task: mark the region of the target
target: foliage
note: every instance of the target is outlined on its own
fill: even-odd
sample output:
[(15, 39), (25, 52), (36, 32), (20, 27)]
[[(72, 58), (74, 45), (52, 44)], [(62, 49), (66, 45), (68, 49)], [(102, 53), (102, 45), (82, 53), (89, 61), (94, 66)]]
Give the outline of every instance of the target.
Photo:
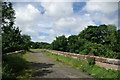
[(93, 57), (87, 57), (88, 64), (90, 65), (94, 65), (95, 63), (95, 58)]
[(52, 46), (48, 43), (44, 42), (31, 42), (31, 48), (35, 49), (39, 48), (40, 49), (50, 49), (51, 47)]
[(51, 45), (51, 48), (55, 50), (66, 51), (67, 51), (67, 38), (63, 35), (55, 38), (57, 39), (53, 41)]
[(95, 43), (104, 43), (105, 41), (104, 37), (107, 35), (111, 34), (110, 33), (115, 31), (116, 29), (117, 28), (113, 25), (102, 25), (98, 26), (88, 26), (88, 28), (87, 28), (81, 32), (80, 33), (78, 36), (81, 38), (82, 38)]
[(78, 53), (82, 50), (83, 50), (83, 48), (84, 44), (88, 41), (87, 40), (78, 38), (78, 36), (74, 35), (72, 35), (68, 37), (68, 46), (67, 47), (69, 52), (71, 52), (75, 53), (73, 52)]
[(25, 35), (21, 35), (21, 30), (20, 32), (19, 28), (14, 25), (15, 16), (15, 12), (12, 6), (12, 3), (8, 2), (2, 2), (2, 14), (3, 12), (2, 17), (2, 26), (1, 24), (2, 30), (2, 50), (3, 48), (2, 53), (4, 54), (10, 52), (12, 52), (18, 50), (25, 49), (23, 50), (28, 50), (29, 46), (28, 44), (30, 41), (30, 36)]
[(108, 35), (105, 37), (106, 41), (105, 45), (108, 46), (109, 46), (109, 48), (116, 52), (120, 52), (120, 46), (119, 48), (120, 44), (120, 37), (119, 33), (120, 35), (120, 30), (116, 30), (118, 31), (115, 31), (111, 33), (109, 34), (111, 35)]
[(23, 35), (21, 36), (22, 38), (22, 42), (21, 47), (25, 50), (29, 50), (30, 47), (31, 49), (31, 37), (27, 35)]
[(120, 35), (119, 37), (120, 30), (116, 30), (116, 26), (114, 25), (106, 25), (92, 26), (93, 25), (89, 26), (84, 30), (82, 31), (77, 35), (72, 35), (67, 38), (65, 38), (64, 34), (63, 36), (59, 36), (55, 38), (57, 39), (53, 41), (51, 45), (51, 48), (50, 49), (58, 50), (62, 51), (66, 51), (74, 53), (86, 55), (90, 53), (95, 54), (93, 55), (98, 56), (110, 58), (119, 58), (120, 50), (119, 48), (120, 44)]
[(14, 73), (12, 73), (12, 69), (10, 69), (10, 67), (6, 64), (4, 64), (4, 67), (2, 69), (2, 78), (5, 79), (5, 78), (9, 79), (13, 78), (14, 80), (16, 78)]
[(78, 45), (76, 43), (78, 39), (79, 38), (75, 35), (72, 35), (68, 37), (68, 47), (69, 45), (68, 50), (70, 52), (75, 52), (75, 50), (76, 50)]

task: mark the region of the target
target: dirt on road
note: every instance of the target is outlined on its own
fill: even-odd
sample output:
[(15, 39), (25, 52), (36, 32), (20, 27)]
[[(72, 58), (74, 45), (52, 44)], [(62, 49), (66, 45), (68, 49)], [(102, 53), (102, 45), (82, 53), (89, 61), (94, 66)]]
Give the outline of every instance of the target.
[(49, 57), (45, 55), (47, 54), (43, 53), (30, 53), (25, 56), (27, 56), (26, 59), (28, 61), (32, 64), (29, 65), (33, 67), (31, 67), (33, 71), (36, 71), (31, 75), (33, 79), (34, 78), (92, 78), (91, 76), (87, 75), (84, 73), (79, 71), (79, 70), (69, 67), (60, 65), (59, 62), (57, 62), (51, 61), (53, 60)]

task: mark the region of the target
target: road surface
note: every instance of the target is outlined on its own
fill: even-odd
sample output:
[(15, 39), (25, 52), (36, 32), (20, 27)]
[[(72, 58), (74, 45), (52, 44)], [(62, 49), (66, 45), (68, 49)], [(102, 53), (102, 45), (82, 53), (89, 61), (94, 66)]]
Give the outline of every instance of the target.
[(64, 66), (63, 62), (61, 66), (60, 62), (56, 62), (52, 61), (53, 60), (49, 57), (45, 55), (47, 54), (43, 53), (31, 53), (27, 54), (26, 60), (30, 62), (31, 64), (29, 65), (33, 67), (31, 68), (36, 72), (31, 75), (33, 78), (92, 78), (91, 76), (87, 75), (84, 73), (79, 71), (79, 70), (69, 67), (65, 65), (64, 67), (63, 64)]

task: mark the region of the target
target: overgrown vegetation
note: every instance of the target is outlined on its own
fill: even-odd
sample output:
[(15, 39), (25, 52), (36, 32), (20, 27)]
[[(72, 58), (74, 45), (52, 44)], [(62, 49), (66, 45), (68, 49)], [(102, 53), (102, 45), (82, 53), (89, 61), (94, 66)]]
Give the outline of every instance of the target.
[[(83, 72), (84, 72), (89, 75), (93, 76), (95, 78), (99, 78), (97, 79), (102, 78), (111, 78), (115, 79), (119, 78), (118, 74), (120, 74), (120, 72), (118, 71), (112, 70), (108, 70), (104, 68), (96, 66), (95, 64), (94, 66), (94, 58), (90, 58), (89, 56), (88, 60), (86, 60), (74, 59), (70, 57), (66, 57), (61, 55), (54, 54), (49, 52), (47, 52), (43, 50), (41, 51), (47, 54), (47, 56), (48, 56), (52, 58), (54, 62), (55, 61), (60, 62), (61, 64), (61, 62), (65, 64), (67, 64), (71, 67), (75, 68)], [(33, 51), (35, 51), (34, 49)]]
[(95, 63), (95, 58), (93, 57), (87, 57), (88, 64), (90, 65), (94, 65)]
[(12, 54), (10, 55), (5, 55), (3, 58), (3, 70), (2, 74), (3, 72), (2, 77), (4, 79), (9, 78), (13, 78), (14, 79), (18, 77), (19, 76), (25, 75), (25, 73), (23, 73), (24, 70), (29, 68), (28, 63), (23, 57), (23, 54)]

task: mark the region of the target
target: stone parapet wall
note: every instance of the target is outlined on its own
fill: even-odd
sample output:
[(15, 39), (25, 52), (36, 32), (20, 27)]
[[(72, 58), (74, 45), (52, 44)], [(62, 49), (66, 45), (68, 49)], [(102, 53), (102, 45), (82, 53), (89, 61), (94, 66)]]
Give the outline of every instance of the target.
[(7, 55), (20, 53), (24, 53), (26, 51), (24, 50), (20, 50), (18, 51), (7, 53), (6, 52)]
[(120, 59), (116, 59), (108, 58), (101, 57), (88, 55), (84, 55), (72, 53), (59, 51), (53, 50), (48, 50), (44, 49), (47, 51), (55, 54), (62, 55), (69, 57), (75, 58), (78, 59), (83, 59), (84, 60), (88, 58), (86, 57), (94, 57), (95, 59), (96, 66), (97, 65), (101, 67), (103, 67), (107, 69), (120, 70)]

